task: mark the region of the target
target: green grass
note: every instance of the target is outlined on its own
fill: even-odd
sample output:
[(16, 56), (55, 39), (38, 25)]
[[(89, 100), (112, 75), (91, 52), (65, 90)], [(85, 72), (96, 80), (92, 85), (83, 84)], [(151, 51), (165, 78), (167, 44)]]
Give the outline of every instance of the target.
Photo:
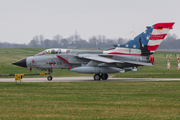
[[(126, 120), (130, 119), (137, 120), (167, 120), (171, 119), (180, 120), (180, 88), (179, 90), (180, 82), (178, 81), (144, 82), (128, 82), (106, 81), (97, 82), (91, 81), (89, 82), (55, 82), (33, 83), (24, 83), (20, 84), (0, 82), (0, 120), (5, 120), (3, 119), (12, 120), (20, 119), (22, 120), (27, 119), (31, 120), (38, 119), (47, 120), (45, 119), (82, 120), (89, 120), (93, 119), (98, 120)], [(172, 66), (168, 72), (166, 66), (167, 62), (164, 56), (165, 52), (156, 52), (154, 55), (156, 64), (152, 67), (147, 67), (139, 68), (139, 71), (135, 72), (129, 72), (121, 74), (110, 74), (116, 77), (135, 77), (139, 78), (144, 77), (149, 77), (150, 72), (151, 77), (168, 78), (168, 77), (175, 78), (179, 78), (179, 72), (177, 72), (177, 60), (174, 59), (174, 55), (179, 53), (167, 53), (172, 55), (170, 61)], [(40, 52), (45, 49), (23, 48), (18, 48), (8, 49), (0, 48), (0, 74), (21, 73), (30, 73), (29, 69), (16, 66), (9, 64), (19, 59), (26, 57), (31, 56)], [(63, 76), (80, 76), (84, 75), (87, 76), (87, 74), (80, 74), (65, 70), (55, 69), (52, 76), (62, 77)], [(38, 73), (34, 68), (32, 73)], [(39, 78), (43, 76), (35, 76)]]
[[(155, 78), (180, 78), (180, 72), (178, 72), (177, 65), (177, 61), (174, 54), (179, 54), (176, 52), (154, 52), (156, 53), (152, 55), (155, 57), (155, 62), (154, 66), (149, 67), (145, 66), (143, 67), (139, 67), (139, 68), (137, 72), (132, 72), (134, 71), (123, 73), (124, 74), (119, 73), (115, 74), (110, 74), (110, 76), (116, 77), (120, 77), (124, 78), (128, 77), (139, 78), (146, 78), (150, 77)], [(0, 74), (8, 74), (15, 73), (17, 74), (30, 73), (30, 71), (28, 68), (24, 68), (13, 65), (11, 65), (11, 63), (23, 58), (34, 55), (44, 50), (44, 48), (0, 48)], [(52, 76), (55, 77), (77, 76), (92, 76), (94, 75), (88, 74), (81, 74), (69, 71), (69, 70), (54, 69), (53, 72)], [(170, 66), (170, 71), (167, 71), (167, 61), (165, 58), (164, 54), (172, 54), (172, 57), (170, 58), (171, 68)], [(33, 68), (32, 73), (40, 73), (40, 71), (36, 71), (36, 69), (34, 69)], [(48, 77), (46, 76), (35, 76), (38, 77)], [(34, 77), (32, 76), (26, 76), (29, 77)], [(151, 76), (148, 75), (150, 74)]]
[(179, 81), (163, 82), (110, 82), (111, 81), (103, 82), (95, 82), (61, 82), (29, 83), (16, 84), (14, 83), (0, 83), (0, 119), (33, 119), (31, 120), (38, 119), (61, 119), (88, 120), (92, 119), (99, 120), (113, 120), (117, 119), (122, 120), (132, 119), (143, 120), (156, 120), (173, 119), (180, 120), (180, 88), (179, 90), (180, 83)]

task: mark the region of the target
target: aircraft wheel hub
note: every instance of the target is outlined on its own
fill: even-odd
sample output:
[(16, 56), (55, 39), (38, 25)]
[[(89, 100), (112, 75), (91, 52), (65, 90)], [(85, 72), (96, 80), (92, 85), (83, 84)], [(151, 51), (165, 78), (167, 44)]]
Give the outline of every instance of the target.
[(47, 79), (49, 81), (53, 80), (52, 79), (52, 76), (48, 76)]

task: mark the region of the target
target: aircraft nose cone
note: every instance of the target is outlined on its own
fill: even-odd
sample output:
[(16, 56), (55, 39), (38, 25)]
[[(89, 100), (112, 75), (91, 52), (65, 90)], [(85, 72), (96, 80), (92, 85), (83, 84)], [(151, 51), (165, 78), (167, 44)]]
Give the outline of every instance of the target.
[(26, 58), (22, 58), (24, 59), (21, 59), (17, 61), (12, 63), (14, 65), (16, 65), (22, 67), (27, 67), (26, 62)]

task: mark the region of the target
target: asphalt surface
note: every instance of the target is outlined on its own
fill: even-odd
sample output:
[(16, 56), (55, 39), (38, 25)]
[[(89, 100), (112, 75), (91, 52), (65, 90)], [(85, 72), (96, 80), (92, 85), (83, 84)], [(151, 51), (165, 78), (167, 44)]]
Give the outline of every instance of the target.
[[(23, 82), (83, 82), (94, 81), (93, 77), (54, 77), (52, 81), (48, 81), (47, 78), (24, 78), (20, 81)], [(180, 78), (115, 78), (109, 77), (111, 78), (107, 78), (109, 79), (104, 81), (178, 81), (176, 80), (180, 81)], [(15, 78), (0, 78), (0, 82), (15, 82)], [(102, 79), (100, 82), (104, 82)]]

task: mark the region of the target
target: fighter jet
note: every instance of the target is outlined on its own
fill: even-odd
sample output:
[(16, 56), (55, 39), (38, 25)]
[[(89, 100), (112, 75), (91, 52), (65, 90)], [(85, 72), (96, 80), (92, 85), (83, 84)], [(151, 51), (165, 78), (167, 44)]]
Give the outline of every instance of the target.
[(107, 80), (108, 78), (108, 74), (110, 73), (114, 73), (130, 71), (137, 71), (138, 67), (141, 66), (152, 66), (154, 63), (154, 57), (149, 55), (152, 55), (156, 50), (174, 24), (174, 22), (170, 22), (168, 23), (158, 23), (152, 26), (148, 26), (146, 30), (137, 36), (132, 40), (128, 42), (125, 44), (115, 44), (114, 47), (103, 51), (91, 50), (83, 50), (63, 49), (57, 48), (47, 49), (35, 55), (30, 57), (24, 58), (13, 63), (11, 64), (15, 65), (32, 69), (32, 68), (36, 68), (39, 71), (48, 71), (49, 75), (47, 78), (49, 82), (53, 79), (51, 75), (53, 71), (54, 68), (68, 69), (75, 72), (79, 73), (94, 74), (94, 80), (96, 81), (103, 80)]

